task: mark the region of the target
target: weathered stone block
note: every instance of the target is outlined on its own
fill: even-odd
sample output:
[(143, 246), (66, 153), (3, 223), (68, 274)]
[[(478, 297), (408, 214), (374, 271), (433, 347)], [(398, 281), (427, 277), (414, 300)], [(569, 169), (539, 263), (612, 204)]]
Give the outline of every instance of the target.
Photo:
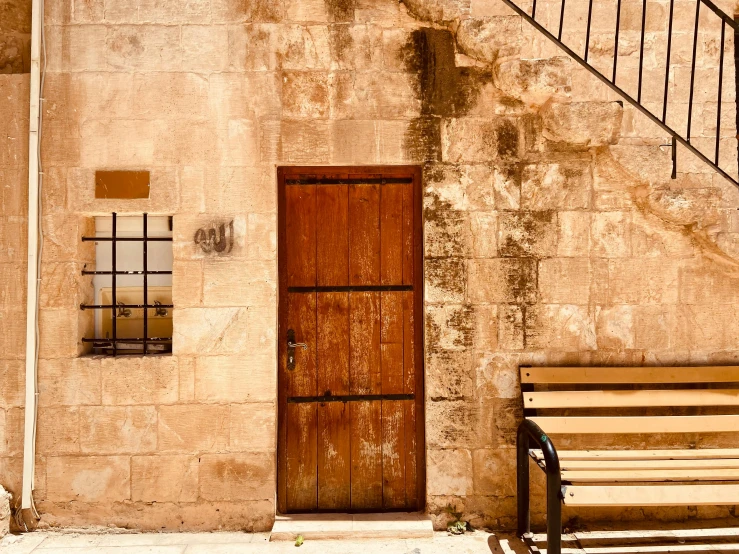
[(40, 406), (65, 405), (70, 406), (101, 404), (101, 380), (100, 359), (84, 357), (72, 359), (40, 359), (38, 367), (38, 401)]
[(0, 405), (4, 408), (15, 406), (21, 406), (24, 404), (25, 384), (25, 364), (23, 360), (0, 360)]
[(633, 310), (631, 306), (616, 306), (607, 308), (598, 306), (596, 309), (596, 331), (598, 348), (603, 349), (608, 349), (621, 350), (634, 348), (634, 333)]
[(571, 85), (568, 69), (573, 65), (569, 58), (560, 56), (547, 59), (523, 60), (511, 60), (500, 64), (496, 71), (496, 85), (508, 94), (520, 99), (529, 104), (538, 105), (544, 104), (548, 99), (555, 95), (562, 96), (568, 93)]
[(487, 119), (460, 118), (443, 120), (441, 129), (442, 161), (453, 163), (476, 163), (515, 159), (519, 155), (520, 145), (520, 133), (516, 122), (507, 118)]
[(452, 210), (447, 209), (443, 206), (439, 207), (437, 201), (425, 210), (424, 232), (425, 252), (425, 258), (432, 258), (465, 257), (469, 255), (472, 240), (470, 224), (470, 214), (464, 211)]
[(199, 474), (199, 496), (206, 500), (217, 500), (234, 501), (269, 499), (274, 498), (275, 465), (273, 453), (241, 453), (239, 454), (208, 454), (201, 456)]
[(500, 307), (499, 320), (499, 348), (502, 350), (522, 350), (524, 347), (524, 318), (521, 306), (509, 305), (504, 305)]
[(157, 449), (157, 412), (155, 407), (151, 406), (123, 407), (80, 407), (80, 448), (82, 452), (98, 454), (131, 453), (139, 453), (152, 452)]
[(194, 400), (195, 374), (195, 358), (189, 358), (179, 357), (179, 402), (190, 402)]
[(275, 403), (265, 403), (232, 404), (230, 408), (230, 436), (229, 449), (233, 451), (247, 451), (251, 452), (258, 451), (271, 452), (275, 450), (277, 410)]
[(428, 483), (427, 494), (432, 495), (445, 495), (464, 496), (474, 493), (472, 457), (470, 451), (461, 449), (451, 450), (438, 450), (432, 449), (427, 451), (427, 467)]
[[(101, 27), (105, 42), (105, 47), (98, 43), (88, 46), (93, 52), (106, 53), (105, 59), (107, 67), (89, 67), (90, 63), (77, 62), (78, 69), (82, 70), (111, 68), (120, 70), (149, 71), (180, 69), (183, 57), (180, 36), (181, 30), (179, 26), (150, 25), (115, 25), (105, 37), (105, 27)], [(89, 26), (82, 27), (72, 27), (69, 29), (85, 29)], [(80, 48), (74, 48), (73, 52), (78, 52)]]
[[(330, 114), (333, 119), (357, 119), (361, 120), (386, 119), (406, 119), (419, 116), (421, 112), (421, 105), (417, 91), (419, 85), (415, 76), (403, 73), (357, 72), (340, 72), (331, 74), (330, 89)], [(320, 115), (324, 115), (323, 110)]]
[(205, 452), (215, 452), (227, 450), (229, 438), (229, 407), (224, 405), (192, 404), (162, 406), (158, 407), (158, 450), (163, 452), (172, 451), (196, 453)]
[(483, 424), (479, 408), (473, 399), (432, 401), (426, 403), (427, 441), (428, 449), (446, 449), (474, 447), (478, 442), (478, 434)]
[(547, 257), (555, 255), (557, 248), (557, 213), (550, 211), (525, 212), (499, 211), (498, 248), (502, 257)]
[(497, 232), (498, 220), (497, 213), (493, 212), (472, 212), (470, 215), (470, 222), (472, 243), (471, 248), (473, 257), (482, 258), (491, 258), (498, 256), (497, 245)]
[(516, 495), (516, 483), (515, 479), (516, 469), (516, 449), (479, 449), (472, 452), (472, 467), (474, 479), (474, 494), (490, 495), (498, 497), (504, 496), (511, 497)]
[(638, 349), (653, 350), (658, 350), (667, 349), (670, 345), (670, 330), (673, 324), (674, 314), (674, 309), (669, 306), (634, 306), (632, 312), (634, 331), (634, 347)]
[(39, 312), (39, 325), (40, 331), (39, 348), (40, 356), (46, 358), (74, 358), (82, 351), (80, 328), (78, 323), (80, 314), (80, 309), (74, 310), (59, 309), (50, 310), (46, 309)]
[(277, 219), (276, 214), (272, 213), (249, 214), (247, 224), (248, 248), (247, 254), (250, 259), (261, 260), (275, 260), (277, 256)]
[(277, 277), (275, 263), (271, 261), (252, 260), (248, 261), (220, 259), (218, 260), (208, 260), (204, 263), (203, 274), (203, 303), (208, 306), (272, 306), (275, 302)]
[(476, 394), (477, 398), (488, 397), (514, 399), (520, 395), (519, 376), (519, 364), (522, 363), (520, 355), (514, 354), (483, 352), (478, 355), (476, 366)]
[(10, 504), (12, 500), (12, 495), (1, 486), (0, 487), (0, 539), (9, 533), (10, 529), (10, 521), (11, 513)]
[(329, 77), (327, 72), (290, 71), (283, 74), (282, 96), (283, 116), (289, 118), (322, 118), (328, 116), (329, 106)]
[(131, 461), (131, 500), (143, 502), (174, 502), (178, 503), (195, 502), (198, 498), (198, 476), (199, 462), (197, 457), (184, 455), (176, 456), (132, 456)]
[(485, 165), (457, 165), (435, 164), (426, 168), (424, 174), (426, 185), (425, 191), (426, 199), (426, 219), (430, 217), (429, 211), (445, 210), (472, 211), (491, 211), (496, 207), (494, 191), (492, 186), (493, 170)]
[(488, 259), (469, 260), (468, 265), (469, 277), (467, 287), (467, 299), (473, 303), (536, 303), (537, 291), (537, 269), (535, 260), (522, 258), (508, 259), (500, 258)]
[(276, 361), (273, 356), (263, 356), (246, 358), (242, 356), (235, 357), (219, 356), (200, 357), (196, 360), (195, 375), (195, 398), (200, 401), (213, 402), (271, 402), (275, 400), (275, 365)]
[(465, 19), (460, 22), (456, 36), (458, 45), (461, 51), (477, 60), (490, 64), (511, 58), (520, 54), (521, 26), (522, 21), (518, 16), (499, 17), (486, 17), (482, 19)]
[(203, 277), (203, 268), (202, 261), (198, 260), (193, 261), (177, 260), (173, 260), (172, 295), (173, 304), (178, 308), (199, 307), (202, 303)]
[(541, 302), (549, 304), (564, 304), (587, 303), (590, 297), (591, 275), (590, 261), (586, 258), (555, 258), (540, 260), (538, 281)]
[(523, 167), (521, 186), (521, 205), (523, 209), (536, 211), (556, 209), (565, 210), (585, 209), (589, 207), (591, 194), (592, 178), (588, 162), (568, 162), (564, 163), (532, 164)]
[(591, 250), (592, 254), (599, 257), (620, 258), (629, 256), (631, 252), (631, 241), (630, 214), (625, 212), (600, 212), (592, 214), (591, 235)]
[(474, 376), (471, 371), (473, 359), (472, 350), (440, 350), (432, 353), (428, 352), (426, 356), (425, 377), (425, 383), (426, 397), (434, 401), (465, 398), (472, 398), (474, 391)]
[(217, 130), (218, 148), (218, 156), (223, 167), (255, 166), (259, 163), (260, 152), (259, 133), (259, 128), (257, 123), (251, 120), (243, 119), (232, 119), (227, 121), (225, 129)]
[(171, 356), (148, 356), (144, 357), (130, 357), (118, 359), (107, 358), (102, 360), (102, 404), (130, 405), (139, 404), (164, 404), (173, 403), (178, 400), (178, 381), (179, 371), (177, 359)]
[(467, 270), (465, 260), (457, 258), (447, 258), (445, 259), (431, 259), (425, 262), (425, 300), (430, 303), (464, 303), (467, 277)]
[(540, 348), (554, 350), (592, 350), (597, 348), (594, 315), (587, 306), (539, 304), (528, 308), (525, 314), (525, 336), (526, 346), (530, 348)]
[(617, 102), (602, 103), (590, 102), (564, 104), (560, 103), (551, 103), (541, 112), (544, 136), (548, 139), (557, 142), (562, 142), (577, 146), (592, 147), (614, 144), (618, 139), (623, 113), (623, 106)]
[[(329, 126), (327, 121), (294, 121), (284, 120), (280, 126), (280, 138), (278, 150), (278, 160), (287, 163), (325, 163), (329, 161)], [(261, 159), (263, 162), (272, 160)]]
[(173, 352), (179, 355), (194, 355), (223, 354), (239, 352), (243, 349), (247, 341), (248, 317), (247, 308), (188, 308), (174, 311), (173, 346)]
[(678, 300), (679, 283), (678, 277), (680, 262), (649, 258), (647, 259), (633, 259), (613, 260), (609, 261), (609, 291), (610, 301), (615, 304), (631, 304), (636, 305), (659, 304), (675, 304)]
[(103, 503), (120, 502), (130, 499), (130, 458), (126, 456), (85, 456), (83, 457), (49, 457), (47, 461), (47, 500), (54, 502), (86, 502)]
[(567, 257), (586, 257), (590, 255), (590, 235), (591, 213), (587, 212), (578, 212), (560, 211), (557, 215), (558, 230), (557, 231), (557, 255)]

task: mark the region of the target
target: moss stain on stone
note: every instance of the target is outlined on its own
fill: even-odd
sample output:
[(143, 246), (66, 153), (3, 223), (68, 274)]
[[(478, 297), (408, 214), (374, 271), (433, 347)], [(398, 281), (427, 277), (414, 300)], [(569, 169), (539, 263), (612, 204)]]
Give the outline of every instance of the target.
[(350, 22), (354, 20), (356, 4), (356, 0), (324, 0), (324, 3), (331, 22)]
[(457, 67), (455, 63), (455, 37), (450, 31), (430, 28), (421, 28), (412, 32), (407, 42), (401, 49), (399, 55), (407, 70), (419, 76), (414, 95), (421, 101), (421, 117), (411, 122), (403, 144), (411, 159), (422, 159), (428, 161), (438, 160), (441, 149), (441, 138), (439, 130), (439, 117), (459, 117), (469, 112), (478, 100), (482, 86), (492, 82), (492, 71), (475, 67)]

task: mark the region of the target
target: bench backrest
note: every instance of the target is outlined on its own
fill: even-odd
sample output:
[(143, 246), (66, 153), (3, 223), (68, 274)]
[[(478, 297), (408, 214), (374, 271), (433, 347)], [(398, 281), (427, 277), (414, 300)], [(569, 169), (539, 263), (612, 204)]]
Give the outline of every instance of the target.
[[(666, 412), (673, 408), (699, 408), (703, 411), (734, 412), (739, 403), (739, 366), (714, 366), (710, 367), (520, 367), (524, 413), (526, 417), (533, 420), (548, 434), (678, 433), (739, 432), (739, 413), (727, 413), (699, 415), (618, 415), (622, 412), (637, 408), (659, 408)], [(550, 414), (567, 410), (567, 415)]]

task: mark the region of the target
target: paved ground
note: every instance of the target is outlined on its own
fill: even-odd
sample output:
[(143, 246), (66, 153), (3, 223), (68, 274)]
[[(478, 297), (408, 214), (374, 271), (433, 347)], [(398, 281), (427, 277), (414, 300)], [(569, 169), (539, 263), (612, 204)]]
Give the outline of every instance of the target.
[(520, 543), (514, 544), (512, 537), (500, 537), (500, 541), (493, 535), (479, 531), (461, 536), (450, 536), (445, 533), (436, 533), (433, 539), (333, 541), (306, 540), (300, 548), (288, 541), (268, 542), (269, 534), (223, 533), (179, 533), (97, 534), (36, 532), (17, 536), (7, 536), (0, 541), (0, 554), (224, 554), (368, 554), (372, 553), (391, 554), (475, 554), (506, 553), (525, 552)]

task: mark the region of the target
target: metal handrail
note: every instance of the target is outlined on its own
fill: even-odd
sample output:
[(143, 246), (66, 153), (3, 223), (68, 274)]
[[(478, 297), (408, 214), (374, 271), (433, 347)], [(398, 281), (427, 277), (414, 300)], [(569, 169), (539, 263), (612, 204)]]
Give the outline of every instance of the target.
[[(559, 26), (556, 36), (536, 20), (536, 8), (537, 0), (533, 0), (531, 14), (510, 0), (503, 0), (506, 4), (564, 51), (582, 66), (617, 93), (648, 118), (669, 134), (672, 140), (673, 179), (676, 177), (676, 142), (681, 144), (730, 182), (739, 187), (739, 181), (719, 166), (719, 160), (721, 133), (721, 109), (723, 89), (723, 72), (726, 29), (727, 24), (735, 31), (739, 31), (739, 24), (719, 8), (710, 0), (696, 0), (696, 6), (691, 65), (687, 128), (684, 136), (666, 123), (668, 112), (668, 96), (674, 12), (674, 0), (670, 0), (669, 25), (668, 29), (663, 106), (661, 117), (653, 113), (641, 103), (643, 63), (647, 0), (642, 0), (642, 10), (637, 97), (636, 99), (616, 84), (621, 7), (621, 0), (618, 0), (617, 7), (612, 75), (610, 79), (588, 63), (592, 17), (593, 0), (589, 0), (584, 57), (579, 55), (562, 42), (562, 32), (565, 25), (565, 10), (566, 0), (561, 0)], [(706, 155), (691, 144), (691, 133), (698, 37), (701, 4), (721, 18), (721, 39), (717, 101), (716, 138), (714, 160), (709, 159)]]

